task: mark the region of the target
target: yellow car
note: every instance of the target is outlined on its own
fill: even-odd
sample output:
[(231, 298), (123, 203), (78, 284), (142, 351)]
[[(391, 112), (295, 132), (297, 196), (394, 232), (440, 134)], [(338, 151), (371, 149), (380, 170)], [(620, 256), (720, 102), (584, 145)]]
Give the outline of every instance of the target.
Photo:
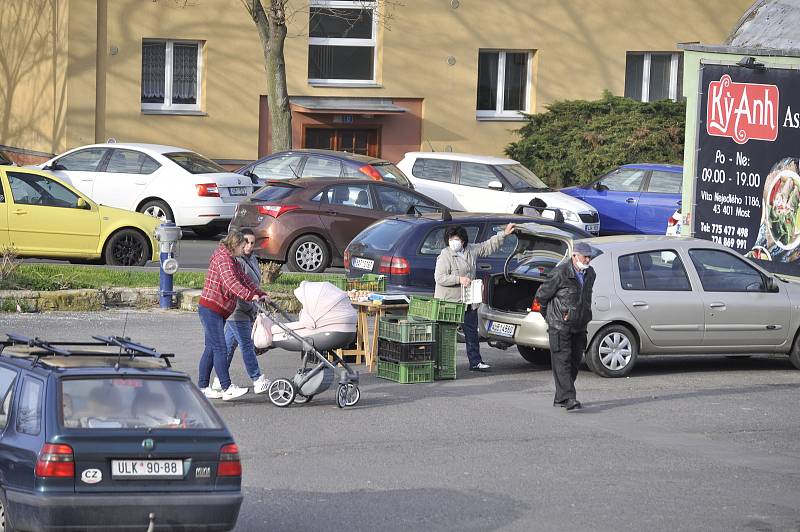
[(142, 266), (149, 260), (158, 260), (158, 247), (154, 237), (154, 230), (161, 223), (159, 219), (135, 212), (98, 205), (72, 187), (53, 176), (41, 171), (9, 166), (0, 166), (0, 249), (13, 247), (19, 256), (103, 262), (110, 265)]

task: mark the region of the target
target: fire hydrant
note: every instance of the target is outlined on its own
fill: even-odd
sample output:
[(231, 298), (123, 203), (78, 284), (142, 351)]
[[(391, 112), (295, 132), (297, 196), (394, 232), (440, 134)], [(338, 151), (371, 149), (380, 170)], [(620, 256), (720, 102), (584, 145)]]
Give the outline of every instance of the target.
[(159, 241), (160, 257), (160, 266), (159, 287), (160, 307), (167, 309), (172, 307), (175, 293), (173, 289), (173, 276), (177, 271), (179, 267), (178, 261), (174, 256), (177, 242), (182, 238), (182, 231), (180, 227), (176, 226), (174, 222), (165, 222), (158, 226), (155, 231), (155, 237)]

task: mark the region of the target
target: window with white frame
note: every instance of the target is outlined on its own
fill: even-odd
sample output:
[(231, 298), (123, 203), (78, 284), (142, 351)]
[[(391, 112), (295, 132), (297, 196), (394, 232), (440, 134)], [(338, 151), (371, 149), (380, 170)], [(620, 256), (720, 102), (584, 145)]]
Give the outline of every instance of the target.
[(529, 112), (531, 69), (531, 52), (524, 51), (480, 50), (478, 60), (478, 77), (476, 113), (478, 119), (522, 119), (520, 112)]
[(376, 2), (368, 1), (312, 0), (310, 4), (309, 31), (308, 82), (312, 84), (359, 84), (376, 82), (375, 70), (377, 47), (377, 37)]
[(164, 40), (143, 40), (142, 47), (141, 108), (145, 110), (159, 111), (200, 111), (200, 102), (202, 65), (202, 41)]
[(676, 100), (682, 99), (683, 53), (629, 52), (626, 58), (625, 85), (625, 97), (645, 102), (649, 102), (667, 99)]

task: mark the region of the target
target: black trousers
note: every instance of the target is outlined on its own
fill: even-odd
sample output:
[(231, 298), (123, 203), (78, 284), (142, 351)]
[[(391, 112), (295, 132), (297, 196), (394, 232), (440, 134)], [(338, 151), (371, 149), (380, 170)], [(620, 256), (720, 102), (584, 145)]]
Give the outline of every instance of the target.
[(586, 331), (578, 332), (564, 331), (552, 329), (548, 331), (551, 355), (551, 362), (555, 385), (555, 394), (554, 401), (563, 402), (569, 399), (576, 399), (575, 381), (578, 374), (579, 365), (587, 345), (587, 335)]

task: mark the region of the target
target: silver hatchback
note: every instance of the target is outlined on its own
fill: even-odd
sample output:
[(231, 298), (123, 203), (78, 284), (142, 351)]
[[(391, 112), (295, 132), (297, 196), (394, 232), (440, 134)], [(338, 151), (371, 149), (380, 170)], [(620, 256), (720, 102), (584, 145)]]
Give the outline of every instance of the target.
[[(592, 302), (593, 319), (588, 326), (589, 343), (585, 358), (591, 371), (606, 377), (621, 377), (630, 373), (639, 355), (734, 354), (774, 353), (787, 354), (794, 366), (800, 369), (800, 344), (797, 333), (800, 322), (800, 285), (769, 273), (726, 247), (701, 239), (635, 235), (624, 235), (584, 240), (603, 252), (590, 263), (597, 273)], [(545, 234), (533, 228), (522, 227), (518, 229), (517, 267), (492, 277), (488, 282), (487, 299), (479, 311), (479, 332), (498, 348), (516, 344), (521, 356), (536, 365), (550, 362), (546, 322), (538, 311), (535, 294), (552, 268), (571, 254), (571, 239), (552, 233)]]

